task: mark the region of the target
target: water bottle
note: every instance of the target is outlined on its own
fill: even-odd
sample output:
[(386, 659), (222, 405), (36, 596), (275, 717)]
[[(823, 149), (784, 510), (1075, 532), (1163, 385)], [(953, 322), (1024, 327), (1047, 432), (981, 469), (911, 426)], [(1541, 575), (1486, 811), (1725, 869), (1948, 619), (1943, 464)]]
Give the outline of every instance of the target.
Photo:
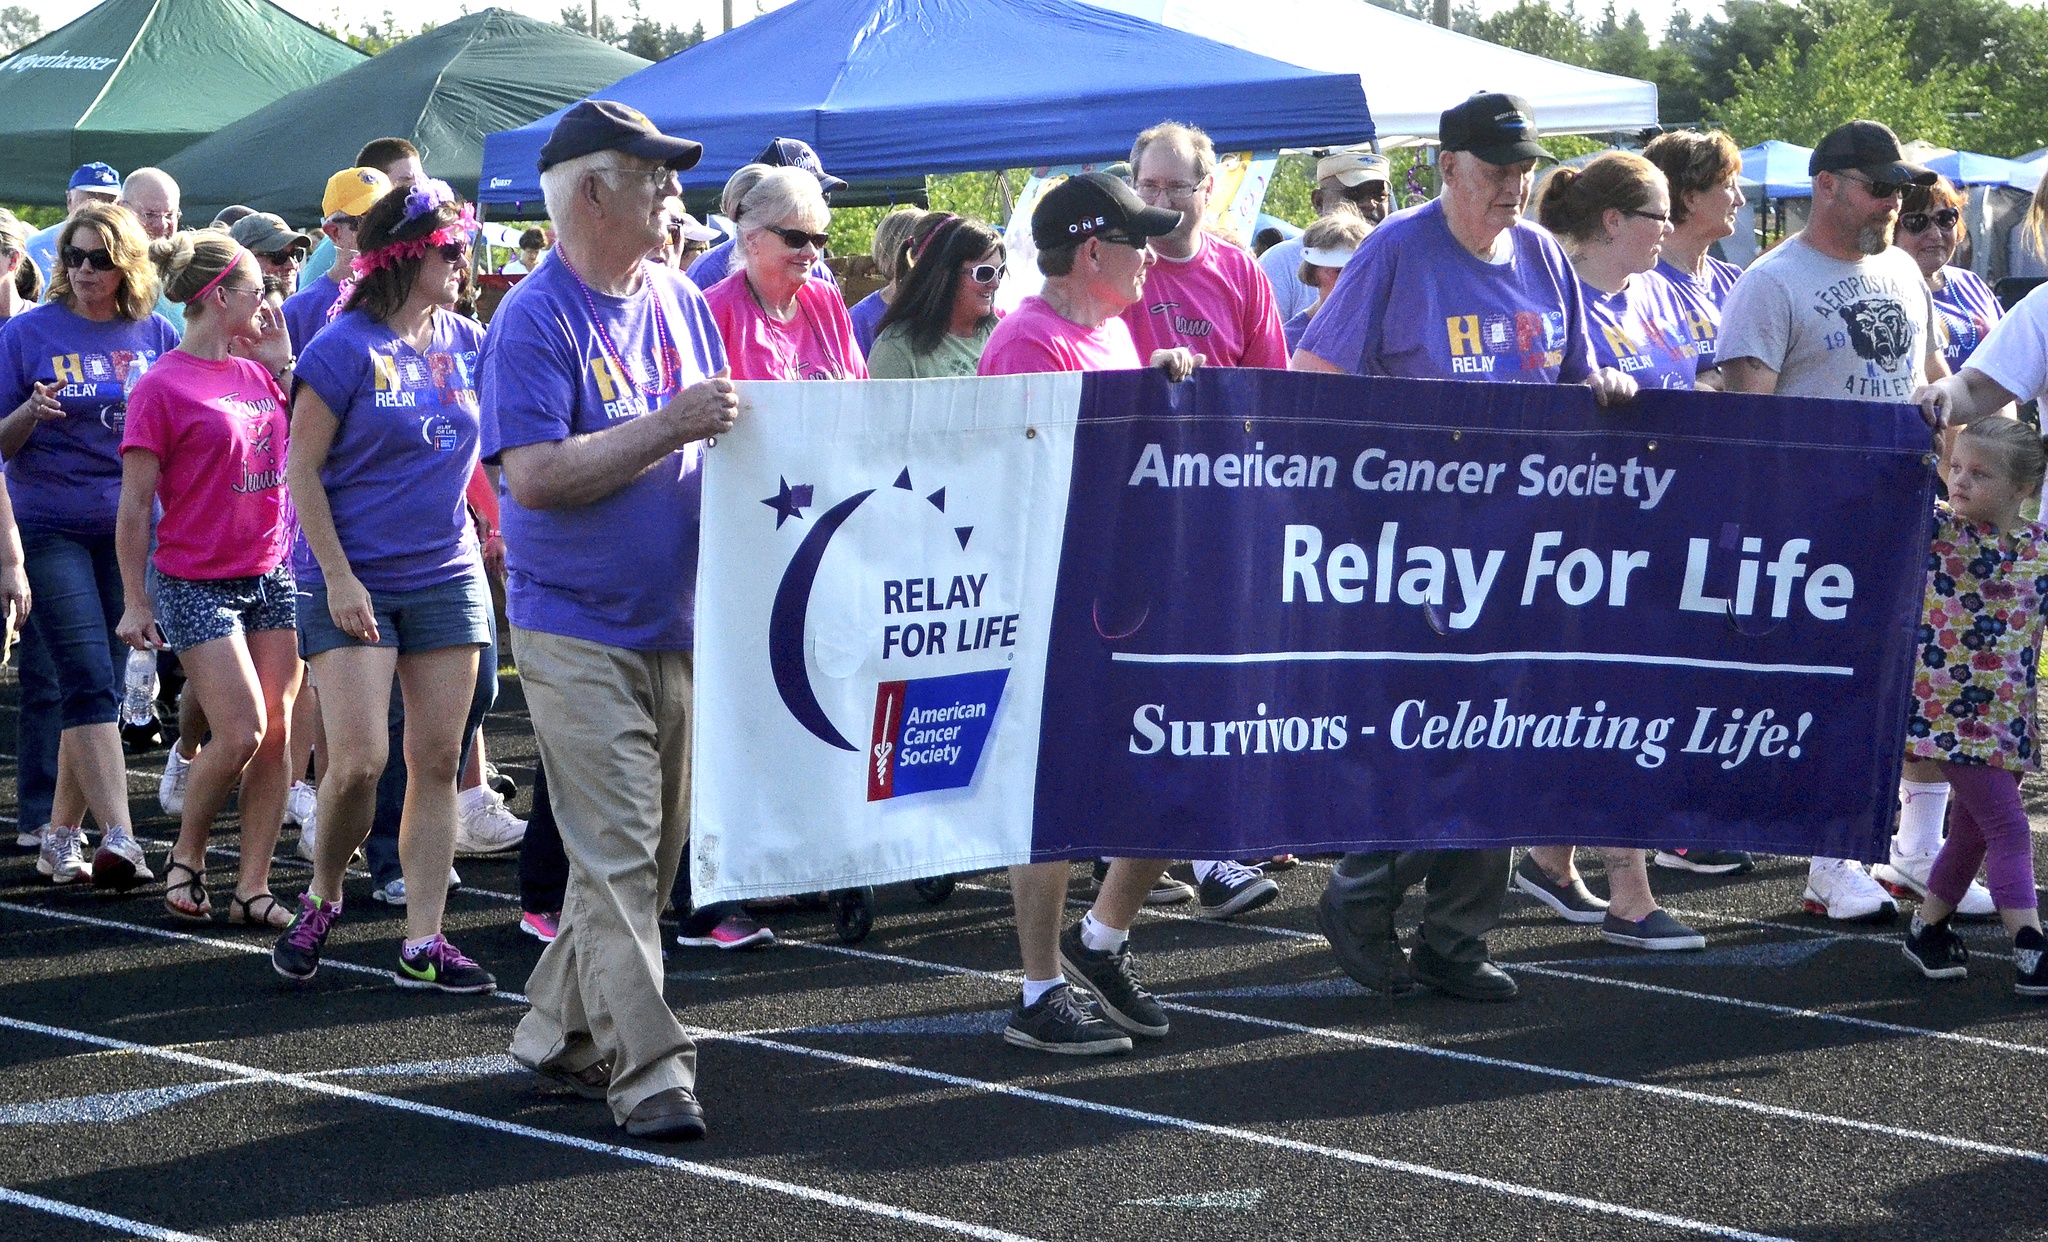
[(155, 725), (154, 702), (158, 691), (157, 654), (150, 651), (131, 650), (127, 658), (125, 673), (125, 690), (121, 712), (123, 723), (138, 728)]
[(138, 383), (149, 368), (149, 359), (139, 354), (130, 360), (123, 386), (124, 402), (131, 397)]

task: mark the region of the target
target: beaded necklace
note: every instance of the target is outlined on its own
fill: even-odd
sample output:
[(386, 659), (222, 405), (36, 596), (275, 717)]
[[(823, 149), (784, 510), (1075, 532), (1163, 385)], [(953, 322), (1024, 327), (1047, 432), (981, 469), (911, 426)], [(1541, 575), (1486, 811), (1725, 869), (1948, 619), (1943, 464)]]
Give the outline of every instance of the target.
[(651, 287), (647, 288), (655, 319), (656, 354), (654, 385), (644, 384), (626, 364), (598, 312), (591, 289), (558, 248), (551, 257), (563, 265), (579, 288), (599, 337), (602, 349), (619, 374), (639, 393), (649, 396), (663, 396), (677, 391), (680, 381), (679, 371), (669, 371), (670, 356), (681, 358), (675, 351), (667, 318), (660, 298)]

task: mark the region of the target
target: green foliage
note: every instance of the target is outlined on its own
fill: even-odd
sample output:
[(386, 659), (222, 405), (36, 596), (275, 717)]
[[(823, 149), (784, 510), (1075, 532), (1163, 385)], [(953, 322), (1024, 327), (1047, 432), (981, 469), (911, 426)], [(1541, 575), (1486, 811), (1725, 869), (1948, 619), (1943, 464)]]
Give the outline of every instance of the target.
[(591, 30), (589, 5), (565, 7), (560, 10), (559, 24), (580, 33), (585, 34), (646, 60), (659, 61), (699, 44), (708, 36), (700, 20), (689, 31), (674, 25), (665, 25), (643, 12), (640, 0), (631, 0), (627, 8), (629, 24), (624, 27), (600, 5), (596, 31)]
[(356, 27), (347, 26), (339, 9), (332, 12), (334, 24), (321, 23), (320, 28), (328, 34), (369, 55), (377, 55), (411, 38), (435, 28), (436, 23), (427, 22), (417, 29), (406, 29), (398, 24), (393, 13), (389, 9), (382, 12), (381, 21), (364, 20)]
[(6, 55), (40, 38), (43, 33), (41, 18), (33, 10), (17, 5), (0, 8), (0, 55)]
[[(1020, 169), (1003, 172), (975, 172), (928, 177), (926, 181), (929, 208), (989, 222), (1000, 228), (1008, 221), (1011, 196), (1028, 181), (1030, 170)], [(834, 255), (866, 254), (871, 250), (874, 229), (884, 215), (895, 208), (888, 206), (833, 208), (830, 230)]]
[(66, 212), (62, 207), (46, 207), (12, 204), (6, 206), (17, 218), (39, 231), (57, 223), (65, 218)]

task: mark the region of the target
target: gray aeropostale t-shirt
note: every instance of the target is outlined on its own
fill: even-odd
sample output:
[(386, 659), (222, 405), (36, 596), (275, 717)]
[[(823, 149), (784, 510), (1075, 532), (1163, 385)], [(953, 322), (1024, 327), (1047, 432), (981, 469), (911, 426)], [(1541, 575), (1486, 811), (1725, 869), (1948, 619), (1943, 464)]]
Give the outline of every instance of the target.
[(1927, 380), (1926, 361), (1934, 312), (1930, 291), (1914, 260), (1896, 247), (1853, 261), (1834, 259), (1794, 236), (1755, 261), (1737, 281), (1723, 309), (1717, 355), (1720, 362), (1750, 356), (1780, 374), (1776, 395), (1904, 402)]

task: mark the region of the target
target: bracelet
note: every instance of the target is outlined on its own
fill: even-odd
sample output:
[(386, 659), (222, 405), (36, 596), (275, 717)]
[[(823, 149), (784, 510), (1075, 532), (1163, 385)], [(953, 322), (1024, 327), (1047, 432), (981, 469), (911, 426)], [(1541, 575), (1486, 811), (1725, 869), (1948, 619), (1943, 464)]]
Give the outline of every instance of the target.
[(281, 382), (283, 376), (292, 371), (297, 361), (295, 353), (288, 357), (284, 365), (278, 370), (271, 373), (273, 379)]

